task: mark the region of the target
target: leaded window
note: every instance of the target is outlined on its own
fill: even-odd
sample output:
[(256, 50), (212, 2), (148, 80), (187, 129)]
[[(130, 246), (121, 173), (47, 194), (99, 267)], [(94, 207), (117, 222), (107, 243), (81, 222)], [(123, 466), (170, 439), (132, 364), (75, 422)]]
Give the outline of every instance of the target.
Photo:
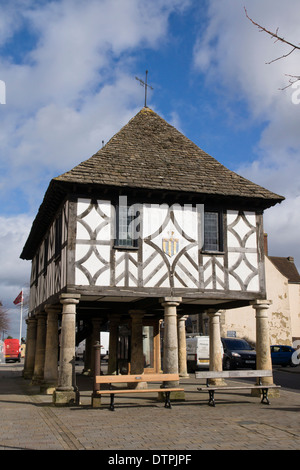
[(221, 212), (217, 211), (204, 211), (204, 251), (211, 251), (216, 252), (223, 251), (223, 241), (222, 220), (222, 216)]
[(135, 216), (130, 214), (127, 205), (121, 206), (117, 206), (116, 217), (117, 215), (116, 232), (116, 240), (115, 245), (118, 247), (137, 247), (137, 239), (136, 226), (134, 222)]

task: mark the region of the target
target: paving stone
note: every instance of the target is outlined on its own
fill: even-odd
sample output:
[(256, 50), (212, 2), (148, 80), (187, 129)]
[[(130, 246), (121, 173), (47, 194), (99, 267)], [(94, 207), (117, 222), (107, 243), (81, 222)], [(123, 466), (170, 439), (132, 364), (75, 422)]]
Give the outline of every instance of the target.
[(163, 404), (154, 402), (153, 396), (144, 395), (137, 402), (134, 397), (116, 398), (116, 408), (114, 412), (107, 410), (107, 404), (98, 410), (91, 407), (92, 380), (83, 376), (76, 377), (81, 396), (82, 405), (69, 407), (55, 407), (52, 403), (51, 397), (41, 394), (38, 387), (32, 385), (21, 377), (23, 365), (0, 364), (0, 415), (1, 419), (0, 434), (0, 450), (24, 449), (43, 450), (91, 450), (126, 451), (150, 450), (154, 452), (172, 451), (217, 450), (299, 450), (300, 423), (299, 418), (299, 393), (281, 390), (279, 398), (273, 398), (270, 405), (262, 405), (257, 397), (233, 392), (220, 395), (215, 408), (209, 407), (207, 394), (197, 392), (194, 375), (182, 381), (187, 391), (185, 402), (175, 402), (171, 410), (165, 409)]

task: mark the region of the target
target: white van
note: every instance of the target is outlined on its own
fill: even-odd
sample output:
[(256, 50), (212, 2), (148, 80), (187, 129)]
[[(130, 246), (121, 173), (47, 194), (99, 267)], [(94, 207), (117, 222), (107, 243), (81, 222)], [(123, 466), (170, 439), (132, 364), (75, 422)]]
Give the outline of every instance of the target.
[[(209, 336), (203, 336), (198, 334), (189, 334), (186, 338), (187, 360), (187, 366), (188, 372), (192, 372), (196, 370), (202, 369), (209, 368)], [(224, 351), (223, 346), (221, 341), (221, 351), (222, 359), (223, 361)]]
[(108, 332), (100, 332), (100, 336), (101, 354), (101, 358), (106, 359), (108, 360), (109, 350), (109, 339), (110, 333)]
[(187, 358), (187, 366), (188, 372), (192, 372), (200, 369), (209, 367), (209, 336), (202, 336), (198, 334), (196, 335), (191, 334), (187, 336), (186, 340)]

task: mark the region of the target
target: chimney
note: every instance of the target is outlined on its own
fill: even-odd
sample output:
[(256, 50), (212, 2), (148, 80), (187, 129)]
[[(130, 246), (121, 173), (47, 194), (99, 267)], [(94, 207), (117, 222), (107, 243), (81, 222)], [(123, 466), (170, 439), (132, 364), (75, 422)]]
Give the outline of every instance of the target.
[(268, 234), (266, 233), (264, 233), (264, 252), (267, 257), (268, 255)]

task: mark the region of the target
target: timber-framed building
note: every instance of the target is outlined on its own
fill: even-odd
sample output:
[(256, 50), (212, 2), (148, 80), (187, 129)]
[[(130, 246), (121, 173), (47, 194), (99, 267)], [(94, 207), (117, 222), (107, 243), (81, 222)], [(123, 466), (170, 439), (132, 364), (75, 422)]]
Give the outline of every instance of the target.
[[(267, 336), (267, 307), (264, 270), (263, 211), (285, 199), (253, 183), (229, 170), (201, 149), (149, 108), (144, 107), (105, 145), (89, 159), (51, 181), (20, 257), (32, 261), (29, 316), (27, 322), (27, 351), (23, 375), (41, 383), (45, 391), (53, 391), (56, 403), (68, 403), (73, 400), (76, 388), (72, 368), (76, 343), (86, 338), (86, 370), (93, 371), (93, 345), (103, 330), (110, 330), (109, 373), (160, 371), (186, 373), (185, 340), (184, 322), (187, 314), (209, 312), (211, 319), (211, 367), (219, 368), (218, 310), (253, 304), (256, 309), (259, 335), (257, 347), (259, 368), (265, 368)], [(59, 369), (57, 358), (60, 344)], [(164, 340), (159, 337), (163, 328)]]

